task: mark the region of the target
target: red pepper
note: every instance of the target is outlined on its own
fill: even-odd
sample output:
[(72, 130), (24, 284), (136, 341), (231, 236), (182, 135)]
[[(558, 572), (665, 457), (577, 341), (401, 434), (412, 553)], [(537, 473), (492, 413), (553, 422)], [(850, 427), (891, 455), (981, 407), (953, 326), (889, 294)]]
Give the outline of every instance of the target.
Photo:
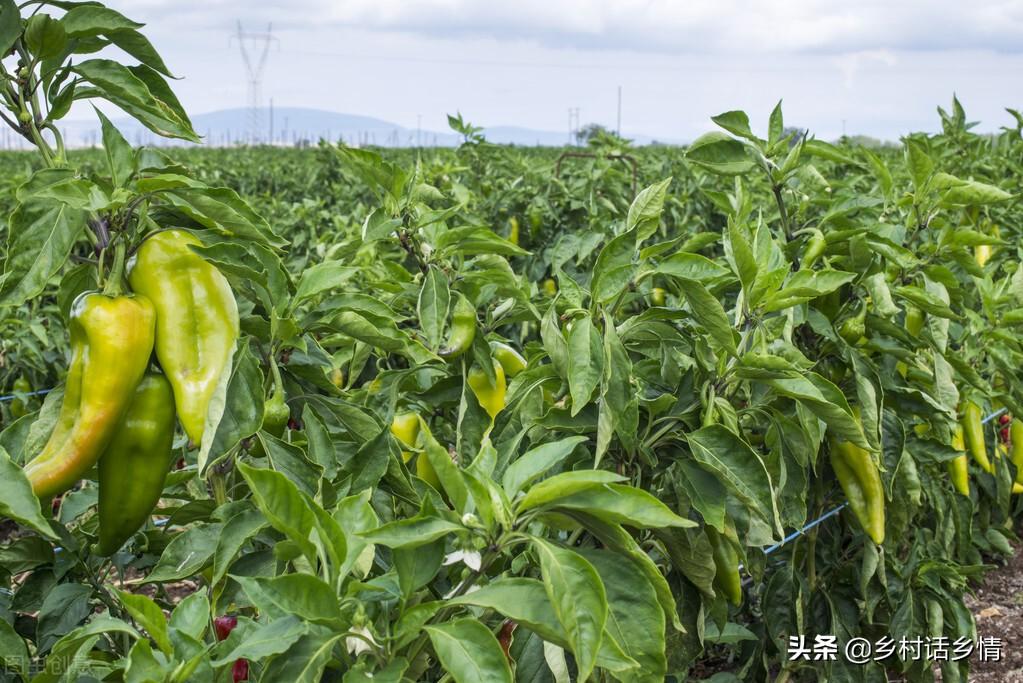
[[(237, 625), (237, 617), (224, 615), (214, 619), (214, 624), (217, 640), (222, 641), (227, 638)], [(249, 677), (249, 662), (245, 659), (239, 659), (234, 662), (232, 669), (232, 678), (234, 683), (239, 683), (242, 681), (247, 681)]]
[(217, 639), (219, 642), (225, 640), (237, 625), (237, 617), (224, 615), (215, 618), (214, 623)]

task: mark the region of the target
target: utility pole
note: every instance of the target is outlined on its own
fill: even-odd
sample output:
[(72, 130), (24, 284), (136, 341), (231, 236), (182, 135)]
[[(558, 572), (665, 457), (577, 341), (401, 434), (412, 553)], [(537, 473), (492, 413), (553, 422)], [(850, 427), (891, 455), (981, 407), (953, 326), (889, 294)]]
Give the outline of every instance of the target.
[(569, 127), (569, 137), (568, 141), (569, 145), (573, 145), (577, 144), (576, 138), (576, 134), (580, 126), (580, 107), (568, 107)]
[[(237, 23), (237, 33), (231, 38), (237, 40), (248, 77), (247, 86), (249, 143), (254, 144), (259, 142), (265, 129), (262, 124), (262, 103), (261, 94), (262, 80), (271, 43), (275, 42), (279, 43), (272, 33), (272, 24), (269, 24), (265, 33), (255, 33), (245, 32), (239, 19)], [(245, 43), (249, 44), (256, 50), (251, 57)]]
[(621, 138), (621, 126), (622, 104), (622, 87), (623, 86), (619, 85), (617, 91), (617, 117), (616, 134)]

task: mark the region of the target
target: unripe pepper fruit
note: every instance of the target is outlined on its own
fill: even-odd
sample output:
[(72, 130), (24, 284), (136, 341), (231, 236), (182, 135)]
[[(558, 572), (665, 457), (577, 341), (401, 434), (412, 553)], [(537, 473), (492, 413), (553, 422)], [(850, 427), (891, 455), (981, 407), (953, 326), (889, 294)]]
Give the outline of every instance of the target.
[(482, 368), (474, 365), (470, 370), (467, 377), (467, 383), (480, 404), (493, 421), (505, 406), (506, 390), (506, 380), (504, 371), (500, 363), (494, 362), (493, 366), (496, 383), (492, 383), (490, 379)]
[[(398, 440), (400, 445), (410, 448), (415, 448), (421, 425), (419, 416), (414, 411), (401, 414), (396, 414), (392, 420), (390, 430), (393, 436)], [(420, 454), (416, 462), (416, 473), (419, 478), (425, 481), (433, 487), (440, 490), (441, 485), (435, 471), (427, 458), (424, 454)], [(412, 451), (402, 450), (403, 462), (408, 463), (415, 455)]]
[(831, 463), (842, 489), (857, 520), (869, 537), (878, 545), (883, 543), (885, 536), (885, 495), (878, 469), (870, 452), (851, 442), (832, 437), (830, 441), (830, 449)]
[(156, 310), (156, 355), (173, 388), (178, 416), (186, 433), (194, 445), (201, 442), (210, 401), (231, 362), (239, 332), (239, 317), (236, 301), (227, 280), (219, 270), (192, 250), (191, 246), (202, 246), (202, 242), (190, 233), (176, 229), (157, 232), (146, 239), (128, 264), (128, 280), (133, 290), (148, 297)]
[[(28, 412), (26, 402), (22, 397), (16, 397), (11, 403), (10, 411), (13, 418), (16, 419), (23, 417)], [(13, 383), (12, 390), (17, 394), (27, 394), (31, 392), (31, 386), (25, 377), (21, 376)]]
[(507, 378), (513, 378), (527, 367), (527, 361), (518, 351), (508, 344), (502, 342), (492, 341), (490, 344), (491, 351), (494, 357), (502, 367)]
[(447, 341), (437, 353), (443, 358), (450, 360), (458, 357), (465, 353), (470, 348), (475, 337), (477, 324), (476, 312), (471, 302), (461, 294), (456, 294), (456, 300), (452, 311), (450, 331)]
[(951, 480), (956, 491), (962, 495), (969, 497), (970, 493), (968, 467), (968, 461), (965, 451), (965, 444), (962, 425), (957, 424), (952, 439), (952, 448), (962, 454), (949, 461), (947, 465)]
[(265, 401), (261, 428), (276, 437), (282, 436), (291, 416), (290, 409), (286, 401), (286, 393), (277, 363), (271, 358), (271, 370), (273, 378), (273, 386), (271, 396)]
[(151, 372), (146, 375), (137, 387), (131, 404), (113, 439), (99, 460), (99, 496), (98, 500), (99, 538), (96, 548), (98, 555), (108, 556), (117, 551), (147, 520), (162, 494), (173, 457), (172, 445), (175, 427), (175, 411), (172, 387), (164, 375)]
[(44, 500), (68, 490), (95, 464), (113, 439), (143, 377), (153, 348), (155, 314), (153, 306), (145, 296), (110, 296), (96, 292), (87, 292), (78, 296), (71, 307), (69, 324), (72, 354), (61, 407), (56, 425), (41, 453), (25, 465), (25, 473), (36, 495)]
[(964, 406), (961, 420), (965, 439), (965, 444), (971, 455), (982, 469), (990, 473), (993, 472), (993, 466), (987, 454), (982, 417), (982, 411), (979, 405), (969, 399)]

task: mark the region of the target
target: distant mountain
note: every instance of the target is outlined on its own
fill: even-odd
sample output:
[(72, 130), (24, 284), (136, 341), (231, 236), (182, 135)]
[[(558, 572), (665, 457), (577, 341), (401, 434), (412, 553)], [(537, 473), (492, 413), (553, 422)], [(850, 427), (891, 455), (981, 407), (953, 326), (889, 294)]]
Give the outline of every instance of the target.
[[(260, 132), (258, 142), (265, 143), (272, 138), (274, 143), (282, 145), (314, 144), (321, 139), (344, 142), (353, 145), (374, 145), (394, 147), (429, 146), (454, 146), (460, 143), (460, 136), (450, 131), (415, 130), (372, 117), (305, 108), (285, 107), (263, 111), (256, 127)], [(207, 146), (228, 146), (252, 141), (248, 108), (235, 108), (194, 115), (192, 119), (193, 127)], [(545, 131), (513, 126), (494, 126), (483, 129), (487, 139), (493, 143), (527, 146), (562, 146), (568, 142), (567, 132)], [(101, 138), (98, 122), (84, 120), (72, 120), (59, 124), (69, 148), (98, 145)], [(137, 145), (165, 146), (187, 144), (180, 141), (161, 138), (131, 119), (123, 118), (112, 121), (129, 141)], [(653, 138), (640, 136), (632, 139), (638, 144), (649, 144)]]

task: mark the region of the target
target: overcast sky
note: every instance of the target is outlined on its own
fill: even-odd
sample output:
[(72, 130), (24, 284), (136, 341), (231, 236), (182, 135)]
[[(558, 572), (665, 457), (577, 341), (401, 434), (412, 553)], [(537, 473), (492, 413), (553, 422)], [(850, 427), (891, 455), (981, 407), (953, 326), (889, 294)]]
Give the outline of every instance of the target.
[(479, 125), (515, 125), (545, 130), (567, 130), (569, 107), (579, 107), (581, 121), (615, 126), (617, 87), (623, 88), (622, 132), (688, 140), (710, 128), (709, 116), (731, 109), (745, 109), (761, 131), (775, 102), (783, 98), (787, 124), (808, 127), (821, 138), (833, 138), (844, 131), (893, 138), (911, 130), (934, 130), (939, 126), (936, 105), (949, 106), (954, 91), (982, 130), (994, 130), (1011, 122), (1003, 107), (1023, 108), (1023, 0), (520, 0), (514, 3), (479, 0), (109, 0), (109, 5), (148, 25), (144, 30), (181, 80), (173, 86), (191, 114), (246, 105), (246, 74), (233, 33), (240, 18), (246, 30), (264, 32), (271, 23), (274, 37), (263, 79), (263, 94), (278, 106), (308, 107), (378, 117), (407, 127), (446, 130), (446, 114), (458, 111)]

